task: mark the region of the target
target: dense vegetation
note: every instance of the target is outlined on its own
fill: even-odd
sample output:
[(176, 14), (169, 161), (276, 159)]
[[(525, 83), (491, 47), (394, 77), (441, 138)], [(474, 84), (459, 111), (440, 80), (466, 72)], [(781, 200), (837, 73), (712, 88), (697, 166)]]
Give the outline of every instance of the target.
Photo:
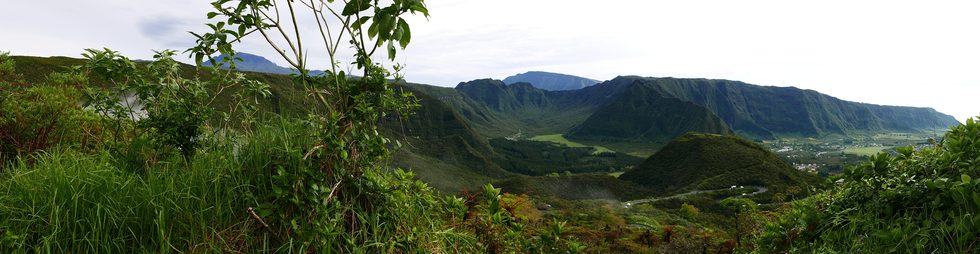
[(641, 164), (623, 174), (619, 178), (645, 186), (658, 193), (664, 194), (684, 191), (721, 189), (733, 186), (760, 186), (768, 188), (774, 193), (784, 192), (792, 187), (802, 188), (815, 187), (820, 183), (817, 176), (802, 172), (793, 168), (777, 156), (759, 145), (735, 136), (689, 133), (674, 140)]
[(980, 218), (976, 215), (980, 208), (980, 173), (977, 168), (980, 163), (980, 124), (971, 118), (966, 124), (955, 127), (947, 133), (937, 146), (918, 150), (908, 147), (898, 148), (898, 156), (882, 153), (855, 167), (847, 169), (832, 189), (801, 201), (796, 202), (779, 217), (767, 226), (759, 239), (759, 251), (768, 253), (789, 252), (822, 252), (886, 253), (893, 252), (926, 253), (975, 253), (980, 250)]
[[(839, 176), (833, 189), (796, 202), (782, 203), (806, 195), (821, 179), (795, 170), (760, 145), (736, 137), (710, 134), (677, 135), (692, 130), (759, 137), (934, 128), (949, 125), (948, 117), (927, 109), (888, 107), (845, 102), (810, 91), (752, 86), (731, 81), (660, 79), (626, 77), (572, 91), (545, 91), (526, 83), (477, 80), (449, 89), (401, 82), (400, 66), (383, 66), (374, 52), (385, 52), (390, 60), (412, 40), (406, 15), (429, 15), (423, 0), (302, 2), (254, 0), (216, 0), (209, 15), (211, 32), (196, 35), (196, 46), (188, 50), (199, 65), (190, 67), (174, 61), (177, 51), (158, 51), (152, 61), (134, 61), (109, 49), (85, 51), (83, 59), (0, 56), (0, 253), (286, 252), (327, 253), (707, 253), (762, 252), (977, 252), (980, 202), (978, 173), (980, 124), (971, 121), (950, 131), (933, 149), (897, 148), (897, 155), (878, 155)], [(609, 173), (640, 163), (640, 159), (623, 153), (526, 139), (531, 136), (553, 134), (650, 147), (674, 139), (664, 149), (619, 177)], [(253, 56), (236, 53), (232, 47), (249, 35), (263, 37), (289, 65), (290, 76), (239, 72)], [(323, 72), (309, 70), (303, 38), (320, 38), (333, 65)], [(353, 61), (344, 72), (336, 60), (339, 46), (353, 49)], [(313, 13), (313, 29), (300, 29), (296, 14)], [(736, 188), (729, 185), (763, 185), (769, 192)], [(281, 19), (268, 13), (281, 10), (290, 15)]]
[[(404, 115), (417, 105), (413, 95), (396, 91), (387, 81), (399, 78), (371, 60), (374, 49), (387, 42), (389, 57), (394, 58), (395, 45), (406, 46), (411, 37), (402, 13), (427, 13), (423, 1), (396, 1), (385, 7), (366, 0), (308, 7), (314, 13), (334, 12), (356, 51), (356, 67), (364, 73), (355, 79), (334, 69), (314, 77), (308, 74), (301, 44), (294, 44), (289, 34), (282, 33), (294, 56), (282, 55), (300, 72), (292, 79), (309, 97), (298, 101), (305, 114), (275, 116), (256, 109), (272, 95), (267, 85), (236, 72), (205, 68), (188, 73), (171, 58), (176, 52), (160, 51), (151, 63), (137, 63), (110, 50), (87, 50), (85, 62), (64, 72), (52, 73), (42, 82), (24, 80), (6, 53), (0, 55), (0, 106), (0, 131), (3, 142), (0, 200), (0, 249), (4, 252), (327, 252), (576, 252), (583, 248), (565, 239), (560, 223), (537, 222), (524, 224), (526, 219), (515, 216), (498, 190), (488, 186), (481, 197), (469, 200), (439, 195), (404, 171), (384, 168), (394, 142), (378, 133), (378, 123), (388, 115)], [(219, 52), (229, 57), (209, 62), (234, 68), (233, 43), (254, 31), (266, 37), (283, 23), (264, 14), (277, 4), (270, 1), (218, 1), (212, 3), (216, 10), (207, 16), (223, 20), (208, 25), (215, 31), (198, 36), (198, 45), (190, 50), (200, 62)], [(332, 59), (344, 35), (336, 43), (325, 42)], [(220, 94), (233, 93), (232, 100), (218, 100)], [(219, 101), (229, 102), (227, 109), (211, 104)], [(284, 1), (288, 8), (293, 13), (292, 1)], [(372, 14), (374, 22), (360, 17)]]
[(526, 175), (541, 175), (566, 172), (577, 173), (611, 172), (622, 171), (639, 163), (641, 159), (637, 157), (611, 151), (605, 152), (599, 152), (593, 147), (570, 147), (553, 143), (527, 140), (512, 140), (501, 138), (490, 139), (490, 143), (499, 156), (497, 164), (509, 171)]
[(545, 176), (519, 176), (497, 181), (493, 184), (508, 192), (515, 193), (524, 193), (539, 197), (556, 197), (569, 200), (578, 200), (595, 199), (616, 201), (637, 199), (650, 196), (651, 192), (646, 188), (631, 182), (621, 180), (609, 175), (601, 174), (554, 174)]

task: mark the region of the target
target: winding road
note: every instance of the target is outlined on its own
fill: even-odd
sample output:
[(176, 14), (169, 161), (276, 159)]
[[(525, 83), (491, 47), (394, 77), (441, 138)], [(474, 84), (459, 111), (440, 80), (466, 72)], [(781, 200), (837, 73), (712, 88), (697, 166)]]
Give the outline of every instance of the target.
[(742, 194), (740, 196), (744, 197), (756, 195), (770, 191), (767, 187), (759, 186), (740, 186), (736, 188), (729, 188), (709, 190), (697, 190), (685, 193), (673, 195), (671, 196), (650, 198), (623, 202), (625, 208), (629, 208), (634, 205), (644, 203), (654, 202), (664, 200), (682, 198), (693, 195), (726, 191), (744, 189), (748, 188), (752, 188), (756, 190), (755, 192)]

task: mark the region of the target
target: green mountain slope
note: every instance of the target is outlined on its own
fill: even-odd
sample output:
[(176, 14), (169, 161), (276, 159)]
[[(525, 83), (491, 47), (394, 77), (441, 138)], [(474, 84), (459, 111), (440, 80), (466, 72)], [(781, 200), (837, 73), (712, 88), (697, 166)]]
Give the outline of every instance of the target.
[(496, 164), (493, 159), (496, 155), (485, 138), (475, 133), (467, 123), (452, 109), (442, 101), (413, 89), (417, 86), (402, 86), (415, 93), (420, 102), (420, 107), (409, 117), (395, 119), (384, 124), (382, 130), (392, 138), (399, 141), (402, 145), (392, 162), (394, 166), (411, 169), (422, 179), (439, 189), (447, 191), (478, 187), (481, 183), (468, 184), (457, 179), (486, 179), (497, 178), (512, 175)]
[(406, 84), (415, 91), (426, 94), (441, 101), (452, 108), (455, 111), (479, 134), (490, 137), (502, 137), (512, 135), (522, 129), (523, 124), (518, 120), (511, 117), (504, 113), (491, 109), (484, 103), (469, 98), (458, 90), (451, 88), (417, 84)]
[[(505, 136), (520, 132), (530, 135), (564, 133), (572, 137), (602, 138), (607, 140), (641, 138), (637, 141), (673, 138), (685, 128), (689, 131), (701, 131), (723, 133), (711, 117), (701, 113), (694, 114), (702, 120), (677, 121), (671, 111), (677, 111), (683, 114), (692, 114), (694, 108), (664, 100), (670, 98), (702, 107), (719, 119), (730, 129), (739, 134), (751, 138), (770, 139), (781, 136), (822, 137), (826, 135), (885, 132), (918, 132), (947, 128), (958, 123), (953, 117), (928, 108), (885, 106), (845, 101), (813, 91), (789, 87), (772, 87), (758, 86), (736, 81), (699, 79), (651, 78), (624, 76), (600, 84), (570, 91), (545, 91), (524, 83), (507, 85), (500, 81), (485, 79), (462, 83), (455, 88), (460, 94), (451, 98), (467, 105), (463, 110), (484, 107), (480, 113), (464, 117), (469, 121), (482, 127), (475, 128), (485, 135), (493, 137)], [(617, 119), (624, 120), (630, 130), (623, 133), (608, 133), (608, 128), (595, 127)], [(658, 126), (649, 126), (652, 122), (662, 123)]]
[(776, 155), (759, 145), (734, 136), (707, 134), (689, 133), (672, 141), (637, 167), (621, 175), (620, 179), (630, 181), (647, 187), (654, 191), (665, 194), (684, 191), (726, 188), (735, 185), (767, 186), (771, 191), (777, 192), (791, 186), (815, 185), (819, 177), (796, 170)]
[(592, 114), (588, 119), (571, 130), (566, 136), (570, 138), (584, 140), (663, 143), (690, 131), (706, 133), (731, 134), (731, 132), (725, 123), (712, 112), (693, 103), (670, 97), (665, 97), (657, 91), (645, 86), (631, 86), (624, 96), (619, 96)]
[[(454, 90), (458, 92), (454, 100), (460, 100), (462, 104), (470, 105), (475, 104), (480, 106), (467, 108), (474, 109), (482, 109), (490, 112), (481, 112), (478, 116), (490, 116), (473, 121), (474, 125), (482, 125), (478, 130), (487, 130), (482, 134), (492, 137), (503, 137), (521, 133), (529, 136), (558, 133), (565, 133), (577, 124), (582, 122), (602, 104), (585, 101), (577, 101), (573, 91), (547, 91), (536, 88), (527, 83), (516, 83), (509, 86), (498, 80), (483, 79), (460, 83)], [(468, 116), (466, 120), (473, 120)]]
[(632, 85), (649, 87), (669, 96), (694, 103), (709, 109), (726, 122), (732, 129), (741, 134), (752, 137), (769, 138), (773, 136), (795, 136), (818, 137), (830, 134), (846, 134), (854, 132), (876, 132), (891, 131), (912, 132), (937, 129), (945, 129), (958, 123), (952, 116), (946, 115), (929, 108), (922, 108), (876, 105), (845, 101), (815, 91), (799, 89), (794, 87), (772, 87), (758, 86), (736, 81), (700, 79), (620, 77), (608, 83), (617, 84), (628, 83)]

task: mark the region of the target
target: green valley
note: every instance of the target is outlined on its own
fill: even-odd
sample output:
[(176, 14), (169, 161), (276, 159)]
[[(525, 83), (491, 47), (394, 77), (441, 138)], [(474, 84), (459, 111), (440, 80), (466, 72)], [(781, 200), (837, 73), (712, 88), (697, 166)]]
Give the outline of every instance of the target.
[[(28, 1), (11, 2), (0, 23), (30, 12), (32, 22), (0, 27), (9, 45), (28, 45), (0, 52), (0, 253), (712, 253), (980, 253), (980, 123), (974, 117), (962, 122), (927, 105), (962, 116), (952, 105), (968, 91), (963, 72), (973, 65), (940, 63), (950, 55), (973, 56), (954, 42), (972, 42), (941, 29), (925, 25), (929, 34), (913, 33), (919, 26), (889, 26), (888, 18), (858, 5), (772, 6), (761, 14), (752, 3), (600, 3), (459, 1), (450, 3), (416, 0), (369, 1), (211, 0), (209, 5), (83, 1), (47, 6)], [(929, 54), (906, 53), (902, 43), (913, 37), (930, 48)], [(801, 19), (796, 9), (833, 14), (835, 21)], [(916, 6), (917, 23), (939, 22), (929, 15), (946, 12)], [(858, 23), (828, 9), (858, 12), (879, 23)], [(102, 43), (119, 49), (64, 49), (81, 43)], [(19, 55), (58, 52), (78, 50), (76, 57)], [(920, 85), (961, 89), (938, 96)], [(829, 29), (839, 19), (859, 30)], [(799, 87), (755, 85), (799, 80)], [(916, 66), (923, 54), (938, 68)], [(908, 18), (898, 4), (886, 13)], [(182, 50), (135, 51), (162, 45)], [(186, 41), (175, 37), (174, 31), (189, 31)], [(903, 36), (886, 37), (893, 29)]]

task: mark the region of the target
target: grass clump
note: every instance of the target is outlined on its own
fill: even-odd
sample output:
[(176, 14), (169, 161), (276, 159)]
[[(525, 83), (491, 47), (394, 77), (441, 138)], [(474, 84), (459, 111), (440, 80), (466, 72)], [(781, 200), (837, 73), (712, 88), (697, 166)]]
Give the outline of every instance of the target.
[(113, 154), (105, 153), (90, 155), (71, 150), (58, 150), (38, 155), (35, 163), (31, 165), (22, 160), (10, 167), (0, 182), (0, 229), (10, 237), (2, 248), (64, 253), (166, 252), (194, 250), (199, 248), (221, 251), (243, 248), (246, 241), (243, 237), (254, 224), (245, 214), (247, 206), (254, 204), (252, 186), (231, 156), (201, 156), (186, 167), (179, 156), (166, 160), (144, 174), (126, 171), (115, 166)]
[(305, 125), (296, 122), (281, 121), (258, 129), (251, 135), (230, 135), (210, 138), (206, 146), (190, 161), (185, 161), (182, 155), (174, 152), (144, 170), (135, 171), (119, 166), (120, 155), (107, 152), (88, 154), (70, 149), (54, 150), (38, 154), (32, 164), (23, 159), (10, 166), (0, 179), (0, 231), (4, 236), (0, 249), (4, 252), (106, 253), (177, 252), (283, 252), (309, 250), (314, 246), (319, 249), (331, 246), (350, 252), (363, 251), (385, 253), (411, 250), (424, 251), (476, 248), (471, 235), (446, 228), (453, 219), (461, 220), (465, 209), (456, 198), (440, 196), (410, 173), (402, 171), (374, 171), (366, 174), (360, 186), (375, 202), (355, 206), (335, 203), (321, 216), (340, 222), (346, 216), (352, 216), (361, 227), (355, 230), (335, 224), (324, 228), (330, 236), (326, 245), (304, 245), (303, 239), (291, 234), (289, 211), (279, 209), (283, 204), (294, 202), (283, 198), (275, 182), (284, 168), (309, 167), (310, 163), (302, 159), (302, 150), (311, 140), (304, 132)]

